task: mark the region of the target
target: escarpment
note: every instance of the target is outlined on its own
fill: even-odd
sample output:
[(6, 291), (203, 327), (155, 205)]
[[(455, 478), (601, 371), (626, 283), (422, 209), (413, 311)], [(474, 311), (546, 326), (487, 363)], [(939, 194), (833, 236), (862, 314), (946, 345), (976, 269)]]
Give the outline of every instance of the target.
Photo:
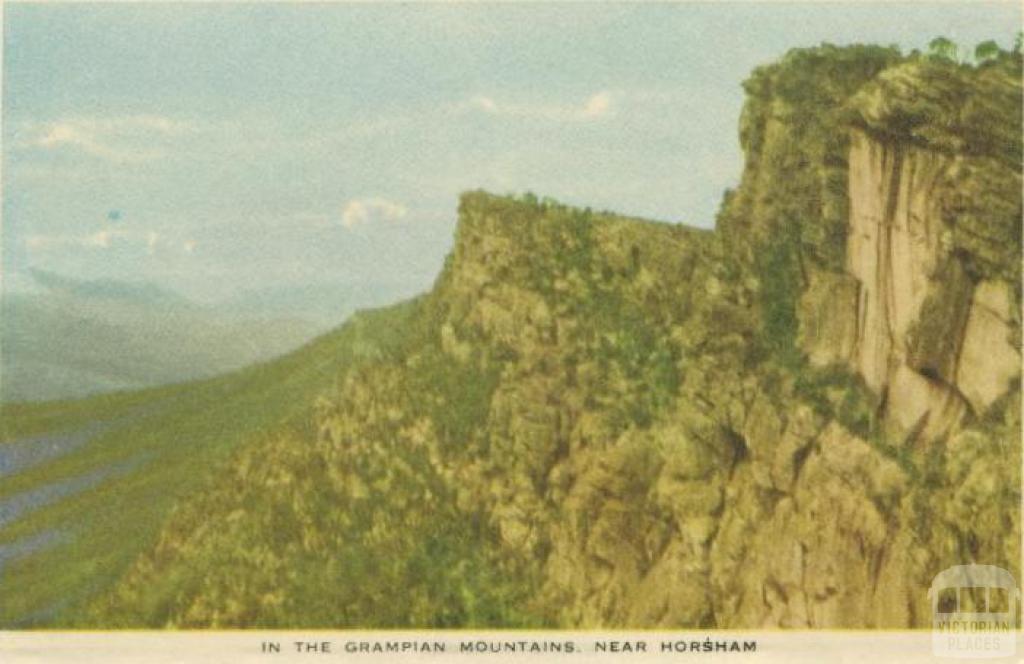
[(243, 451), (208, 490), (181, 506), (158, 543), (94, 609), (94, 623), (193, 626), (909, 627), (929, 623), (928, 583), (944, 567), (969, 562), (1003, 566), (1019, 576), (1020, 438), (1020, 150), (1005, 141), (1020, 132), (1020, 57), (1011, 53), (977, 67), (903, 56), (891, 49), (823, 47), (795, 52), (752, 75), (740, 129), (747, 164), (739, 188), (727, 193), (714, 233), (477, 191), (462, 196), (454, 248), (433, 290), (419, 300), (400, 347), (339, 377), (337, 388), (317, 401), (313, 430), (268, 437)]

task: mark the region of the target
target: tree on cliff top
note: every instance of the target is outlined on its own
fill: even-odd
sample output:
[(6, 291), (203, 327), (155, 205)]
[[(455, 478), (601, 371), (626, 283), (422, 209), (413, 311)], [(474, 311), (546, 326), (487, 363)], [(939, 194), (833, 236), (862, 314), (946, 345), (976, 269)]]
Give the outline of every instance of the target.
[(1001, 51), (997, 43), (993, 40), (988, 40), (978, 44), (975, 49), (974, 53), (976, 62), (979, 64), (996, 58), (999, 56)]
[(958, 47), (953, 41), (945, 37), (939, 36), (932, 40), (929, 44), (929, 53), (931, 57), (955, 62), (958, 58)]

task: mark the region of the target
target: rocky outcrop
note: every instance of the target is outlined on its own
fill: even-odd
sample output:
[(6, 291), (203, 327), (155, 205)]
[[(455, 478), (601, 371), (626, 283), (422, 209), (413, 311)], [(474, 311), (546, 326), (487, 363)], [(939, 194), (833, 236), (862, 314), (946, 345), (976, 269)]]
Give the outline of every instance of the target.
[(955, 383), (976, 412), (982, 412), (1010, 389), (1020, 374), (1021, 359), (1019, 346), (1013, 344), (1013, 314), (1014, 308), (1010, 285), (1006, 282), (984, 281), (977, 285), (973, 292), (962, 339), (955, 377)]
[[(856, 129), (851, 132), (849, 167), (850, 209), (846, 273), (815, 273), (801, 303), (802, 344), (813, 364), (847, 363), (882, 400), (882, 416), (903, 431), (932, 440), (954, 433), (969, 413), (980, 414), (1008, 390), (1019, 370), (1020, 356), (1013, 342), (1010, 285), (1000, 280), (977, 284), (965, 264), (970, 258), (955, 250), (953, 237), (958, 221), (955, 211), (947, 209), (948, 191), (957, 185), (952, 173), (969, 157), (956, 157)], [(849, 318), (857, 316), (851, 342)], [(856, 292), (856, 307), (849, 306), (850, 292)]]
[[(803, 443), (810, 446), (801, 457), (801, 470), (769, 506), (752, 496), (736, 498), (757, 507), (750, 511), (727, 511), (722, 524), (723, 533), (715, 542), (714, 596), (722, 601), (715, 608), (719, 625), (752, 627), (867, 626), (909, 623), (903, 598), (910, 575), (905, 567), (890, 573), (885, 567), (892, 564), (893, 538), (898, 535), (898, 524), (890, 518), (908, 486), (908, 478), (896, 463), (877, 454), (868, 444), (831, 423), (822, 431), (807, 431)], [(734, 484), (737, 494), (758, 492), (759, 484), (747, 478)], [(889, 575), (900, 582), (896, 587), (879, 581)]]

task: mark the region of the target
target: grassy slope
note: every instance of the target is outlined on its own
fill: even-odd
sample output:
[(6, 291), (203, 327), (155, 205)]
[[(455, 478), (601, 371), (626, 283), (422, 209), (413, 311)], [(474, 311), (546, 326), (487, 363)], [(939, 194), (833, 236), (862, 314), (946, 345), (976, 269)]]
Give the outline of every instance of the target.
[(330, 386), (346, 369), (386, 352), (402, 340), (405, 324), (417, 305), (415, 301), (355, 316), (348, 324), (279, 359), (211, 380), (74, 401), (0, 407), (0, 445), (31, 434), (73, 430), (101, 419), (121, 422), (73, 452), (4, 479), (0, 487), (0, 502), (20, 493), (107, 468), (127, 468), (90, 489), (28, 513), (0, 530), (0, 546), (56, 530), (63, 534), (57, 545), (12, 562), (0, 572), (0, 625), (30, 624), (37, 621), (61, 624), (61, 616), (116, 579), (159, 530), (169, 509), (176, 501), (192, 492), (238, 444), (283, 428), (309, 426), (308, 413), (315, 396)]

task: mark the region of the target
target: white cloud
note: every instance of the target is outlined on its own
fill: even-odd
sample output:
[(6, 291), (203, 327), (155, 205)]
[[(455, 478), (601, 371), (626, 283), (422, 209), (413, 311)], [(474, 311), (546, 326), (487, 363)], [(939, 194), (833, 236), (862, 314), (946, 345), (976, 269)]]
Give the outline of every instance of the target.
[(26, 246), (31, 250), (42, 251), (91, 249), (100, 250), (110, 249), (116, 242), (145, 248), (148, 254), (154, 254), (157, 246), (162, 241), (160, 233), (152, 231), (132, 231), (113, 228), (105, 228), (98, 231), (79, 235), (65, 234), (48, 235), (44, 234), (28, 235), (25, 240)]
[(492, 98), (481, 96), (480, 97), (476, 97), (470, 100), (471, 105), (483, 111), (490, 113), (494, 113), (498, 112), (498, 105)]
[(44, 135), (35, 140), (40, 147), (51, 148), (56, 147), (64, 144), (77, 145), (88, 141), (76, 128), (70, 125), (62, 123), (58, 123), (50, 126)]
[(595, 118), (603, 116), (607, 114), (611, 107), (611, 93), (607, 91), (602, 91), (595, 94), (589, 98), (583, 108), (581, 115), (586, 118)]
[(46, 249), (55, 246), (60, 246), (66, 244), (77, 244), (78, 242), (63, 236), (31, 235), (25, 239), (26, 244), (29, 249)]
[(85, 127), (71, 123), (59, 122), (45, 127), (35, 138), (30, 141), (31, 145), (49, 150), (53, 150), (65, 147), (73, 147), (91, 155), (111, 159), (117, 158), (117, 152), (99, 141), (95, 132)]
[(347, 228), (352, 228), (356, 226), (379, 221), (396, 221), (406, 217), (408, 210), (404, 205), (380, 198), (367, 198), (365, 199), (353, 199), (346, 204), (342, 212), (341, 221), (342, 225)]
[(113, 239), (127, 236), (122, 232), (107, 229), (81, 236), (71, 235), (31, 235), (26, 238), (26, 244), (30, 249), (43, 250), (48, 250), (56, 248), (70, 247), (106, 249), (110, 247)]
[(610, 91), (605, 90), (594, 93), (581, 104), (558, 104), (514, 103), (500, 102), (489, 96), (476, 96), (463, 103), (462, 108), (478, 111), (493, 115), (497, 115), (544, 119), (554, 121), (572, 122), (591, 121), (609, 115), (613, 105), (613, 96)]
[(156, 159), (161, 155), (160, 144), (187, 131), (190, 127), (185, 123), (157, 115), (131, 115), (119, 117), (97, 118), (69, 118), (49, 123), (29, 125), (24, 132), (28, 137), (19, 146), (50, 151), (71, 148), (92, 156), (108, 160), (134, 162)]
[(82, 240), (82, 244), (85, 246), (92, 246), (105, 249), (110, 247), (113, 232), (109, 230), (102, 230), (94, 234), (86, 236)]

